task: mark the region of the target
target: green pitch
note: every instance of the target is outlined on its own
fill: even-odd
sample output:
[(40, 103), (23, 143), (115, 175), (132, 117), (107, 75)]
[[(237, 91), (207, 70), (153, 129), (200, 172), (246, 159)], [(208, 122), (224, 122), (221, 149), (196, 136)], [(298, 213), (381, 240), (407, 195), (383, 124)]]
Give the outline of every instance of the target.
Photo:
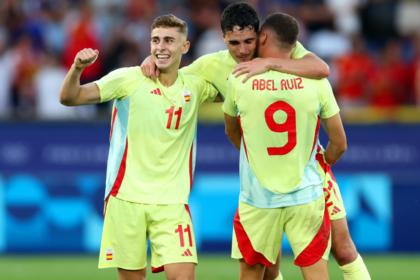
[[(97, 256), (13, 256), (5, 255), (0, 257), (0, 279), (9, 280), (72, 280), (117, 279), (117, 274), (115, 269), (109, 269), (101, 270), (97, 269)], [(420, 255), (364, 255), (364, 260), (370, 272), (372, 279), (389, 280), (401, 279), (408, 280), (416, 280), (420, 279)], [(238, 265), (237, 261), (230, 259), (229, 255), (201, 255), (199, 259), (200, 264), (196, 268), (197, 280), (225, 280), (238, 279)], [(281, 269), (285, 280), (294, 280), (303, 279), (300, 274), (300, 269), (293, 265), (293, 261), (291, 255), (285, 255), (282, 260), (282, 265)], [(330, 279), (343, 279), (342, 275), (335, 261), (331, 260), (329, 265), (330, 275)], [(164, 273), (154, 274), (150, 273), (150, 267), (148, 267), (148, 280), (165, 280)]]

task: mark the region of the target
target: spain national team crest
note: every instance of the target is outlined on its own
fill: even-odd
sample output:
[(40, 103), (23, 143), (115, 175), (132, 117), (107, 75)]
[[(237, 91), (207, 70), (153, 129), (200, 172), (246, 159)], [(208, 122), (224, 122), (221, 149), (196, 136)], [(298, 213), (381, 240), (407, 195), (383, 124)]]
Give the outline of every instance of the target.
[(187, 103), (189, 103), (191, 99), (191, 95), (189, 91), (187, 90), (183, 90), (182, 93), (184, 98), (184, 102)]
[(114, 257), (114, 249), (112, 248), (107, 248), (105, 249), (106, 261), (113, 261)]

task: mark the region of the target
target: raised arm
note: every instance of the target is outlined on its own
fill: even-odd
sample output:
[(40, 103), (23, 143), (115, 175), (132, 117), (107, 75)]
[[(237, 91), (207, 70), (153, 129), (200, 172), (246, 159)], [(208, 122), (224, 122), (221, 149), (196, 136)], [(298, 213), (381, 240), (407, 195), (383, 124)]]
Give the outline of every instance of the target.
[(96, 104), (101, 101), (99, 88), (95, 83), (91, 83), (81, 86), (80, 85), (80, 79), (83, 69), (93, 64), (99, 54), (98, 50), (85, 49), (77, 53), (74, 62), (65, 79), (60, 90), (59, 97), (60, 103), (67, 106), (72, 106), (87, 105)]
[(310, 53), (299, 59), (262, 58), (256, 58), (250, 61), (241, 63), (235, 66), (233, 72), (236, 78), (244, 73), (248, 73), (242, 81), (245, 82), (251, 77), (268, 71), (269, 70), (273, 70), (298, 76), (313, 79), (319, 79), (328, 77), (330, 72), (329, 67), (327, 64), (313, 53)]
[(321, 119), (321, 122), (324, 129), (329, 137), (329, 142), (327, 146), (325, 154), (325, 158), (327, 162), (330, 166), (334, 165), (341, 157), (347, 149), (346, 137), (340, 115), (338, 113), (330, 118), (325, 119)]

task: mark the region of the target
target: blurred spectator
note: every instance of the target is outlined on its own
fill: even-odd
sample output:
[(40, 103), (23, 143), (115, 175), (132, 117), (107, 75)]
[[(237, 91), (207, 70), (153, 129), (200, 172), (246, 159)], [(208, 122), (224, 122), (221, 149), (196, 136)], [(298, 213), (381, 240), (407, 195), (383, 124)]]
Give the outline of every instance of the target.
[(52, 54), (50, 54), (43, 57), (42, 66), (37, 73), (35, 79), (36, 109), (37, 117), (42, 120), (53, 120), (74, 119), (76, 116), (76, 107), (65, 107), (59, 102), (58, 95), (63, 81), (68, 71), (60, 65), (58, 57)]
[(363, 6), (361, 12), (362, 28), (363, 34), (367, 40), (371, 48), (375, 50), (382, 47), (386, 44), (387, 40), (397, 37), (396, 24), (396, 12), (397, 2), (392, 0), (370, 0)]
[(7, 34), (4, 28), (0, 28), (0, 118), (5, 118), (9, 116), (11, 112), (12, 107), (10, 91), (11, 91), (12, 81), (14, 78), (14, 73), (15, 67), (9, 50), (7, 50), (8, 40)]
[(338, 102), (341, 107), (352, 107), (368, 105), (368, 89), (370, 81), (374, 78), (372, 76), (376, 71), (374, 62), (367, 52), (363, 40), (358, 36), (354, 36), (352, 40), (352, 50), (346, 54), (337, 58), (336, 60), (337, 76), (337, 86), (336, 93)]
[(307, 46), (309, 50), (313, 52), (323, 59), (328, 62), (334, 57), (340, 56), (347, 52), (351, 49), (351, 43), (347, 37), (341, 34), (328, 29), (323, 29), (316, 32), (309, 38)]
[(373, 106), (386, 107), (396, 107), (394, 106), (405, 104), (410, 96), (410, 75), (406, 66), (402, 61), (401, 56), (401, 42), (397, 40), (394, 40), (389, 42), (381, 53), (381, 55), (372, 85), (373, 89), (371, 103)]
[(66, 8), (66, 2), (62, 1), (45, 1), (42, 6), (44, 13), (45, 22), (44, 23), (43, 33), (43, 37), (47, 50), (57, 55), (61, 55), (63, 50), (67, 35), (68, 35), (63, 22), (65, 16)]
[(357, 11), (361, 4), (362, 0), (326, 0), (327, 7), (334, 13), (334, 25), (337, 31), (345, 35), (351, 35), (360, 33), (361, 25), (360, 20)]
[(217, 6), (206, 6), (195, 9), (192, 16), (192, 20), (197, 27), (201, 30), (204, 30), (199, 36), (195, 46), (195, 57), (199, 57), (206, 54), (216, 52), (227, 49), (226, 45), (223, 40), (222, 33), (220, 28), (220, 24), (221, 12)]
[[(190, 51), (184, 56), (180, 66), (186, 65), (202, 55), (226, 49), (220, 28), (220, 17), (223, 9), (237, 0), (0, 0), (0, 118), (31, 119), (69, 119), (109, 117), (108, 104), (77, 108), (66, 108), (58, 103), (58, 90), (65, 73), (72, 64), (76, 53), (84, 48), (98, 49), (100, 53), (99, 59), (82, 73), (82, 83), (90, 82), (118, 68), (139, 65), (146, 56), (150, 55), (150, 27), (156, 16), (172, 13), (186, 21), (189, 26)], [(343, 109), (361, 106), (374, 106), (387, 107), (420, 104), (420, 35), (416, 35), (420, 27), (420, 1), (413, 0), (247, 0), (258, 12), (262, 23), (267, 15), (276, 12), (285, 12), (295, 17), (300, 25), (299, 40), (309, 49), (329, 63), (331, 68), (330, 78), (340, 104)]]
[(412, 70), (412, 77), (413, 95), (415, 102), (420, 109), (420, 31), (418, 31), (414, 39), (414, 42), (416, 54), (415, 58), (413, 59)]
[[(82, 1), (79, 5), (80, 10), (74, 11), (67, 20), (68, 24), (67, 29), (67, 39), (63, 53), (63, 63), (66, 68), (69, 69), (73, 63), (76, 55), (79, 51), (85, 48), (100, 49), (100, 42), (98, 36), (98, 31), (95, 25), (94, 10), (88, 1)], [(96, 62), (91, 66), (86, 68), (83, 72), (81, 78), (81, 82), (82, 84), (96, 80), (101, 76), (102, 58), (100, 55)]]
[(15, 46), (13, 47), (11, 55), (15, 68), (15, 78), (12, 85), (12, 94), (15, 116), (20, 119), (33, 119), (35, 115), (35, 96), (33, 80), (40, 65), (41, 53), (34, 48), (33, 48), (30, 35), (25, 34), (18, 39)]
[(398, 33), (404, 36), (410, 35), (415, 33), (416, 31), (420, 30), (420, 2), (416, 0), (403, 0), (398, 2), (396, 17), (396, 22)]
[(327, 5), (326, 6), (324, 0), (301, 0), (300, 18), (304, 23), (310, 32), (314, 32), (323, 29), (333, 29), (333, 25), (334, 15)]

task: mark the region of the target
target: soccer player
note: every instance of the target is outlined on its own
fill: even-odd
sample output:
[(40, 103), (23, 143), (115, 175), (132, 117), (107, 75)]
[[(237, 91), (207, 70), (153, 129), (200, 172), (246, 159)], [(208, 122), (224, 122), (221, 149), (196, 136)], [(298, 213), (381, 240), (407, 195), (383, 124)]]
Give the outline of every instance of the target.
[(150, 240), (152, 255), (152, 272), (165, 271), (167, 279), (195, 279), (194, 272), (197, 256), (193, 227), (188, 205), (188, 197), (192, 186), (195, 163), (195, 132), (198, 106), (204, 101), (213, 101), (218, 93), (210, 84), (196, 76), (188, 76), (178, 70), (182, 55), (188, 51), (190, 42), (186, 41), (188, 29), (187, 23), (171, 15), (157, 17), (151, 28), (151, 54), (155, 63), (160, 70), (160, 74), (156, 82), (144, 76), (139, 67), (122, 68), (112, 72), (95, 82), (80, 86), (80, 77), (84, 68), (90, 66), (98, 55), (98, 51), (84, 49), (78, 53), (60, 91), (60, 101), (65, 105), (72, 106), (92, 104), (115, 100), (112, 118), (108, 164), (107, 168), (103, 234), (100, 252), (99, 268), (117, 267), (119, 279), (146, 279), (147, 238)]
[[(228, 78), (233, 70), (236, 76), (245, 73), (249, 73), (243, 80), (247, 80), (250, 76), (272, 70), (287, 73), (307, 78), (326, 78), (329, 74), (328, 66), (324, 62), (308, 51), (298, 42), (292, 52), (291, 57), (283, 59), (278, 57), (262, 58), (255, 58), (259, 25), (258, 13), (247, 3), (235, 3), (228, 6), (223, 12), (221, 20), (221, 26), (223, 37), (227, 45), (228, 50), (210, 54), (201, 57), (188, 66), (180, 70), (185, 73), (198, 76), (213, 84), (222, 96), (226, 96)], [(329, 166), (324, 162), (324, 151), (321, 146), (317, 146), (317, 154), (318, 170), (323, 173), (322, 177), (326, 183), (325, 194), (328, 200), (326, 201), (332, 223), (332, 253), (339, 264), (346, 280), (360, 280), (370, 279), (369, 274), (363, 261), (359, 255), (349, 233), (346, 218), (346, 213), (339, 189)], [(280, 251), (276, 264), (266, 269), (265, 280), (282, 279), (279, 271), (281, 251)], [(158, 72), (153, 61), (149, 58), (143, 62), (141, 67), (144, 74), (153, 79)]]
[[(244, 83), (232, 74), (229, 78), (227, 95), (222, 108), (225, 113), (226, 134), (235, 146), (241, 152), (240, 165), (241, 188), (239, 205), (234, 221), (234, 230), (232, 248), (232, 257), (240, 260), (240, 279), (263, 279), (265, 267), (274, 265), (282, 242), (283, 232), (285, 232), (295, 256), (295, 264), (301, 267), (304, 279), (329, 280), (327, 262), (330, 249), (330, 219), (323, 195), (323, 180), (318, 171), (316, 157), (320, 117), (330, 140), (325, 155), (328, 163), (334, 164), (346, 150), (346, 139), (338, 108), (330, 85), (326, 79), (312, 80), (274, 71), (270, 71), (256, 76)], [(269, 16), (262, 26), (259, 41), (259, 56), (289, 59), (296, 43), (299, 30), (296, 20), (285, 14), (277, 13)]]

